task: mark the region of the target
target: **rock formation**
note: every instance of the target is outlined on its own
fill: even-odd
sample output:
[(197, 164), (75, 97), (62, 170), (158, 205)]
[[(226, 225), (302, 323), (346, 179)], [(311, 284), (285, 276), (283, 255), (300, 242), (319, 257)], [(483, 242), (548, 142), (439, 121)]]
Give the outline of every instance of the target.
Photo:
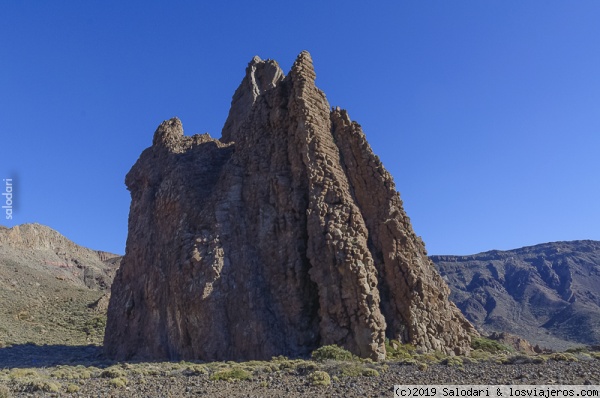
[(320, 345), (337, 344), (360, 356), (380, 360), (385, 357), (385, 337), (415, 344), (425, 350), (437, 350), (459, 354), (469, 349), (470, 333), (477, 333), (449, 299), (449, 290), (429, 260), (421, 240), (414, 234), (390, 175), (372, 152), (359, 125), (351, 120), (345, 110), (331, 109), (324, 94), (315, 85), (315, 74), (310, 54), (302, 52), (286, 77), (276, 62), (255, 57), (247, 67), (245, 77), (233, 97), (231, 109), (219, 140), (204, 135), (184, 136), (181, 123), (177, 118), (163, 122), (154, 133), (153, 145), (144, 151), (125, 179), (132, 196), (126, 253), (112, 289), (105, 340), (106, 353), (112, 358), (195, 359), (212, 360), (235, 359), (268, 359), (275, 355), (305, 356)]

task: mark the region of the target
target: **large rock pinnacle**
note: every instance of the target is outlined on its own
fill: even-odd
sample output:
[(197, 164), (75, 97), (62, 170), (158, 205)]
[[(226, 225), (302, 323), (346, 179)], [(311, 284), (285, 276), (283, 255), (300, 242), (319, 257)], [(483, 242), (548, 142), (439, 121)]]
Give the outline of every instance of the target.
[(267, 359), (277, 355), (304, 356), (322, 344), (338, 344), (361, 356), (379, 360), (385, 358), (385, 337), (412, 343), (424, 349), (457, 354), (467, 352), (473, 328), (449, 300), (449, 290), (428, 259), (422, 241), (414, 234), (391, 177), (371, 150), (359, 125), (351, 121), (345, 110), (331, 110), (324, 94), (315, 86), (315, 74), (310, 54), (302, 51), (286, 78), (276, 62), (255, 57), (249, 64), (241, 84), (233, 96), (231, 109), (219, 141), (205, 135), (185, 136), (178, 118), (163, 122), (156, 131), (152, 146), (144, 151), (125, 179), (132, 196), (126, 253), (112, 289), (105, 343), (108, 356), (119, 359)]

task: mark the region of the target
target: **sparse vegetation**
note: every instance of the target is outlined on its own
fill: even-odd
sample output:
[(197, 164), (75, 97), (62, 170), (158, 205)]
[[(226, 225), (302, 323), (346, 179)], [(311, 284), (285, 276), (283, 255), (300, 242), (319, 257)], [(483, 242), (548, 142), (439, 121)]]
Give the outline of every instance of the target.
[(116, 377), (109, 380), (109, 384), (114, 387), (117, 388), (121, 388), (125, 387), (128, 383), (128, 379), (124, 377)]
[(318, 348), (312, 354), (312, 359), (318, 361), (332, 360), (341, 361), (350, 361), (356, 359), (354, 355), (348, 351), (338, 346), (334, 345), (329, 345)]
[(39, 376), (36, 370), (35, 369), (23, 368), (21, 368), (11, 369), (8, 375), (9, 378), (14, 380), (15, 379), (21, 379), (26, 378), (37, 377)]
[(440, 362), (444, 365), (449, 366), (459, 367), (463, 367), (463, 362), (462, 358), (458, 357), (454, 356), (456, 357), (448, 357), (441, 361), (443, 362)]
[(61, 388), (60, 384), (56, 382), (39, 379), (35, 379), (27, 383), (27, 389), (32, 392), (40, 391), (43, 392), (59, 392)]
[(553, 353), (548, 356), (548, 360), (549, 359), (556, 361), (565, 361), (574, 362), (578, 361), (577, 357), (571, 353), (569, 352), (563, 352), (559, 353)]
[(186, 367), (186, 371), (188, 374), (195, 375), (199, 375), (206, 374), (209, 372), (207, 367), (203, 365), (195, 364), (191, 364)]
[(402, 344), (395, 340), (386, 339), (385, 345), (386, 351), (386, 359), (390, 360), (399, 359), (413, 359), (416, 352), (416, 348), (411, 344)]
[(69, 393), (75, 393), (79, 391), (80, 389), (80, 387), (74, 384), (68, 384), (67, 387), (66, 391)]
[(527, 364), (531, 363), (538, 364), (546, 362), (546, 358), (541, 356), (535, 355), (531, 355), (517, 354), (506, 357), (502, 357), (500, 360), (501, 363), (506, 364)]
[(509, 353), (515, 350), (511, 348), (494, 340), (489, 339), (484, 337), (473, 337), (471, 340), (471, 347), (475, 350), (479, 350), (487, 352), (494, 354), (505, 352)]
[(210, 376), (210, 380), (222, 380), (227, 381), (246, 380), (251, 379), (252, 375), (244, 369), (240, 367), (233, 367), (217, 371)]
[(341, 362), (328, 367), (329, 372), (339, 377), (357, 377), (365, 375), (374, 369), (369, 368), (360, 363), (356, 362)]
[(331, 384), (331, 380), (330, 376), (327, 372), (323, 371), (316, 371), (308, 375), (308, 377), (309, 383), (314, 386), (328, 386)]
[[(160, 376), (162, 381), (179, 383), (189, 377), (211, 380), (216, 388), (226, 389), (225, 383), (247, 380), (257, 380), (252, 385), (262, 388), (280, 388), (282, 378), (291, 377), (306, 377), (307, 386), (342, 386), (357, 383), (369, 383), (366, 378), (384, 378), (389, 366), (406, 366), (410, 361), (412, 369), (407, 369), (408, 373), (416, 371), (427, 372), (436, 375), (445, 367), (454, 367), (466, 372), (471, 364), (479, 366), (518, 365), (528, 364), (558, 366), (560, 362), (575, 361), (579, 360), (583, 363), (594, 363), (596, 357), (600, 360), (600, 352), (579, 350), (575, 352), (564, 352), (541, 355), (531, 355), (501, 352), (495, 354), (479, 349), (472, 351), (471, 357), (457, 356), (447, 356), (440, 352), (423, 354), (406, 347), (396, 351), (413, 352), (410, 358), (403, 355), (398, 359), (382, 363), (358, 358), (337, 347), (330, 347), (316, 353), (315, 357), (320, 360), (289, 359), (281, 356), (265, 361), (195, 363), (191, 362), (127, 363), (112, 364), (105, 362), (99, 362), (97, 367), (79, 365), (75, 366), (63, 365), (45, 368), (17, 368), (0, 370), (0, 398), (11, 397), (11, 390), (1, 383), (9, 384), (15, 391), (50, 394), (64, 393), (85, 395), (89, 393), (90, 385), (98, 387), (102, 385), (117, 389), (128, 387), (133, 390), (138, 386), (156, 383), (151, 376)], [(331, 357), (352, 359), (336, 360)], [(216, 387), (222, 382), (222, 387)]]
[(116, 366), (112, 366), (112, 367), (107, 368), (101, 372), (100, 376), (104, 378), (116, 378), (123, 377), (125, 376), (125, 372), (123, 369)]

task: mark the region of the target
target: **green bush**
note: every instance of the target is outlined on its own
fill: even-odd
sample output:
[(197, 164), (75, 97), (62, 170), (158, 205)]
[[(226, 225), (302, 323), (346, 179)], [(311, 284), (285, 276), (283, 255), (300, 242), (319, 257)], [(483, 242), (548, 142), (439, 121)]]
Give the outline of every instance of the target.
[(470, 357), (476, 360), (487, 360), (491, 359), (492, 355), (489, 351), (485, 351), (480, 349), (474, 349), (476, 350), (471, 350), (470, 354)]
[(360, 376), (375, 377), (379, 376), (379, 372), (375, 369), (364, 365), (359, 363), (344, 363), (335, 367), (335, 373), (341, 377), (356, 377)]
[(578, 346), (580, 347), (573, 347), (566, 350), (564, 352), (576, 354), (579, 353), (588, 353), (589, 351), (587, 347), (583, 346)]
[(73, 384), (68, 384), (66, 391), (69, 393), (73, 393), (78, 392), (80, 388), (77, 385)]
[(473, 337), (471, 340), (471, 348), (474, 350), (480, 350), (488, 352), (494, 354), (504, 352), (513, 352), (514, 350), (505, 345), (493, 340), (483, 337)]
[(324, 371), (316, 371), (310, 374), (309, 373), (308, 379), (311, 385), (316, 386), (327, 386), (331, 384), (331, 379), (328, 373)]
[(334, 345), (328, 345), (319, 348), (312, 352), (312, 359), (318, 361), (332, 360), (343, 361), (348, 361), (356, 359), (354, 355), (348, 351), (338, 346)]
[(117, 388), (121, 388), (125, 387), (128, 383), (128, 382), (127, 378), (123, 377), (116, 377), (109, 380), (109, 384), (114, 387)]
[(513, 355), (508, 357), (502, 358), (500, 360), (502, 364), (541, 364), (546, 362), (546, 358), (539, 356), (532, 356), (520, 354), (516, 354), (518, 355)]
[(461, 358), (459, 357), (448, 357), (443, 360), (442, 361), (441, 363), (448, 366), (461, 367), (463, 366), (463, 362)]
[(58, 383), (38, 379), (30, 381), (27, 385), (27, 389), (32, 392), (40, 391), (43, 392), (59, 392), (61, 387), (62, 386)]
[(549, 355), (549, 359), (555, 360), (556, 361), (562, 361), (577, 362), (578, 360), (572, 353), (564, 352), (562, 353), (554, 353)]
[(241, 380), (247, 380), (252, 378), (251, 374), (247, 371), (240, 367), (233, 367), (217, 371), (210, 376), (210, 380), (215, 380), (213, 381), (220, 380), (228, 381)]
[(188, 374), (195, 375), (201, 375), (206, 374), (208, 373), (208, 369), (206, 366), (198, 364), (190, 364), (187, 368), (186, 370)]
[(107, 368), (101, 372), (100, 377), (107, 378), (114, 378), (125, 377), (125, 374), (126, 375), (124, 370), (118, 367), (114, 366)]
[(366, 368), (364, 369), (363, 370), (362, 375), (368, 377), (379, 377), (380, 374), (379, 373), (376, 369), (370, 368)]
[(411, 344), (402, 344), (395, 340), (386, 339), (385, 343), (386, 353), (386, 359), (412, 359), (416, 352), (416, 347)]
[(27, 368), (17, 368), (11, 370), (8, 375), (9, 378), (14, 380), (17, 379), (27, 378), (34, 377), (38, 377), (39, 375), (36, 370)]

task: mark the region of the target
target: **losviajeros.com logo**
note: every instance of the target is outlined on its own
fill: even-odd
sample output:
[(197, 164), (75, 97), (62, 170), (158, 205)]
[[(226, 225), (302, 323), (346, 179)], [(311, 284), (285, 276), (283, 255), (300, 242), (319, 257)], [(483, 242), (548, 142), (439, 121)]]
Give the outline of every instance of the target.
[(12, 178), (7, 178), (2, 180), (5, 182), (5, 190), (2, 194), (5, 199), (5, 204), (1, 207), (5, 210), (6, 218), (7, 220), (11, 220), (13, 215), (13, 189)]

